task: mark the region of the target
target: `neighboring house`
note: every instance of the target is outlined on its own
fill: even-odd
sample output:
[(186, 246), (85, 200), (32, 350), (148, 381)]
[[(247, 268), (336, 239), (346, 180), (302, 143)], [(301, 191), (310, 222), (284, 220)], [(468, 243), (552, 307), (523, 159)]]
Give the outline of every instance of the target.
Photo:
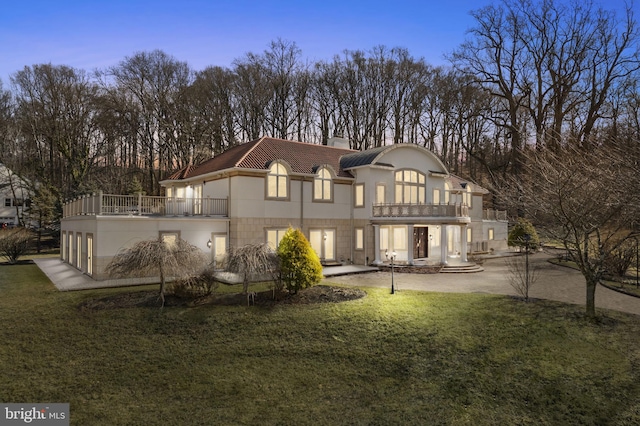
[(485, 189), (449, 174), (442, 162), (430, 151), (415, 144), (399, 144), (362, 151), (351, 151), (344, 139), (332, 138), (326, 146), (269, 138), (262, 138), (235, 147), (199, 165), (186, 167), (162, 182), (167, 196), (159, 197), (94, 194), (65, 203), (61, 228), (61, 258), (97, 279), (105, 279), (104, 268), (118, 251), (140, 240), (160, 237), (169, 239), (179, 237), (211, 253), (212, 259), (221, 260), (230, 246), (267, 242), (276, 246), (289, 226), (300, 228), (324, 263), (380, 264), (388, 261), (387, 254), (396, 252), (396, 262), (408, 264), (446, 264), (452, 262), (466, 262), (468, 253), (507, 248), (507, 225), (505, 212), (483, 211), (482, 197), (487, 193)]
[(4, 165), (0, 163), (0, 227), (15, 227), (25, 222), (25, 209), (26, 205), (29, 201), (29, 195), (27, 182), (19, 177)]

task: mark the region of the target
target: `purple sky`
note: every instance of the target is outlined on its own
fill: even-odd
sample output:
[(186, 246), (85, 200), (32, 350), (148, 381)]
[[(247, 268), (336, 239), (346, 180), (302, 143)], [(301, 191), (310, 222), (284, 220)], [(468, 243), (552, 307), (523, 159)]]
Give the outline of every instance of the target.
[[(200, 71), (209, 65), (230, 66), (232, 61), (248, 52), (262, 53), (271, 41), (278, 38), (296, 42), (304, 58), (312, 60), (328, 59), (346, 49), (369, 49), (377, 45), (406, 47), (414, 57), (422, 57), (433, 65), (444, 64), (443, 54), (449, 52), (460, 44), (472, 22), (469, 12), (493, 1), (456, 0), (434, 1), (401, 0), (391, 1), (369, 0), (314, 0), (257, 1), (241, 0), (222, 1), (204, 0), (10, 0), (0, 8), (0, 78), (7, 89), (9, 84), (9, 75), (29, 65), (44, 63), (67, 65), (89, 71), (114, 65), (136, 52), (160, 49)], [(606, 8), (619, 7), (624, 0), (608, 0)]]

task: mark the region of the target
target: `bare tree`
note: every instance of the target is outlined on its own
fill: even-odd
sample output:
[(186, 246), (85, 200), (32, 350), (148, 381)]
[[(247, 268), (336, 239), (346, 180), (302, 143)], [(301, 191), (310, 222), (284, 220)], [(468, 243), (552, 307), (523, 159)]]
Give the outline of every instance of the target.
[(25, 143), (23, 149), (28, 154), (26, 159), (31, 164), (29, 168), (36, 171), (40, 180), (47, 181), (59, 188), (63, 196), (68, 197), (87, 190), (87, 178), (101, 152), (95, 124), (95, 99), (98, 88), (83, 71), (64, 66), (55, 66), (44, 64), (25, 68), (12, 76), (12, 81), (17, 90), (16, 96), (17, 104), (16, 119), (22, 131), (21, 135)]
[(529, 260), (529, 255), (528, 251), (524, 256), (516, 256), (507, 258), (506, 262), (509, 272), (509, 281), (512, 287), (525, 301), (529, 301), (529, 294), (530, 290), (538, 280), (540, 268), (538, 264), (532, 263)]
[(620, 19), (612, 12), (595, 7), (592, 2), (572, 1), (569, 5), (555, 0), (504, 0), (497, 5), (488, 6), (471, 13), (477, 23), (470, 31), (471, 37), (450, 56), (456, 67), (476, 80), (487, 92), (500, 101), (492, 111), (491, 119), (506, 130), (513, 150), (513, 171), (518, 173), (524, 160), (520, 154), (529, 138), (530, 127), (534, 129), (537, 148), (547, 145), (554, 149), (560, 142), (589, 143), (598, 123), (602, 121), (609, 94), (640, 66), (638, 43), (639, 31), (629, 5)]
[(111, 261), (106, 268), (107, 273), (112, 277), (149, 276), (159, 275), (160, 281), (159, 297), (164, 307), (166, 283), (167, 279), (176, 279), (198, 274), (206, 263), (206, 256), (200, 249), (179, 238), (174, 241), (167, 241), (159, 239), (141, 241), (128, 248), (121, 250)]
[(183, 107), (191, 102), (187, 98), (189, 87), (193, 79), (193, 73), (186, 62), (179, 61), (162, 51), (157, 50), (150, 52), (139, 52), (125, 59), (104, 73), (100, 73), (103, 89), (109, 97), (111, 106), (120, 119), (128, 121), (127, 131), (136, 132), (132, 136), (136, 141), (146, 173), (146, 189), (149, 194), (159, 194), (159, 181), (164, 177), (163, 173), (186, 166), (193, 159), (193, 147), (188, 144), (194, 140), (189, 137), (187, 125), (191, 117)]
[(595, 317), (595, 291), (606, 270), (606, 260), (608, 255), (619, 248), (638, 228), (638, 218), (640, 214), (640, 187), (635, 161), (627, 151), (610, 143), (585, 150), (568, 143), (557, 151), (528, 151), (525, 172), (522, 180), (511, 179), (508, 185), (503, 188), (503, 201), (515, 210), (522, 211), (536, 226), (554, 240), (561, 241), (585, 278), (586, 288), (586, 312), (588, 316)]

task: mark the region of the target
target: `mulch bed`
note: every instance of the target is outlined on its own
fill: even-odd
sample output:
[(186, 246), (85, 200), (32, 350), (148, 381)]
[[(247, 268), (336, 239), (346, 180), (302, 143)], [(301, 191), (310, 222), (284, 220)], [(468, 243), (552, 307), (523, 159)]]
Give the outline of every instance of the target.
[[(165, 296), (165, 307), (185, 306), (189, 307), (206, 305), (245, 306), (251, 305), (269, 307), (279, 305), (296, 304), (301, 305), (323, 303), (335, 303), (359, 299), (367, 295), (364, 291), (357, 289), (320, 285), (302, 290), (292, 295), (285, 292), (278, 294), (275, 299), (272, 291), (268, 291), (245, 294), (238, 293), (228, 294), (217, 294), (196, 298), (181, 298), (170, 295)], [(83, 302), (79, 305), (79, 310), (99, 310), (142, 307), (160, 307), (161, 304), (156, 290), (147, 290), (128, 293), (123, 293), (96, 299), (90, 299)]]

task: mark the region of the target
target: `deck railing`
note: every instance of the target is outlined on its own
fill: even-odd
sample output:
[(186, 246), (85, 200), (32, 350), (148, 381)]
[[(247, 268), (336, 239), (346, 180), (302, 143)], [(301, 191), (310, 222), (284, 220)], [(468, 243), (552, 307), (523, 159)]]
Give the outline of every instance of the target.
[(483, 220), (504, 221), (508, 221), (507, 212), (503, 210), (484, 209), (486, 210), (483, 210)]
[(469, 212), (468, 206), (459, 204), (375, 204), (373, 207), (373, 217), (469, 217)]
[(63, 206), (63, 217), (83, 215), (114, 215), (147, 216), (228, 216), (228, 198), (195, 198), (130, 195), (118, 195), (98, 193), (84, 196), (66, 202)]

